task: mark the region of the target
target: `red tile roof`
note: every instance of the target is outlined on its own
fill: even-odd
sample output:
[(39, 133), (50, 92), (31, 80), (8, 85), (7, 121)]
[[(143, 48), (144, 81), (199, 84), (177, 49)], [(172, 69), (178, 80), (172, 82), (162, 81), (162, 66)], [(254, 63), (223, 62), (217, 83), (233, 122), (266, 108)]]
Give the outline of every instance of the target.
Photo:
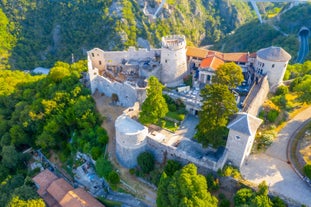
[(33, 180), (38, 186), (38, 190), (37, 191), (40, 196), (41, 196), (47, 192), (47, 188), (51, 185), (52, 182), (58, 179), (58, 177), (50, 171), (47, 169), (46, 169), (34, 177)]
[(65, 196), (67, 192), (74, 189), (73, 187), (62, 178), (59, 179), (54, 181), (50, 185), (47, 190), (51, 196), (53, 196), (57, 202), (60, 202), (64, 196)]
[(226, 62), (244, 62), (244, 63), (248, 62), (248, 53), (223, 53), (223, 60)]
[(95, 199), (89, 194), (82, 189), (81, 188), (77, 188), (68, 192), (60, 202), (60, 205), (63, 207), (84, 206), (82, 207), (103, 207), (103, 206), (100, 202)]
[(50, 171), (48, 170), (44, 170), (32, 179), (39, 188), (37, 192), (44, 200), (48, 206), (53, 207), (77, 207), (81, 206), (86, 207), (106, 207), (98, 201), (87, 192), (80, 188), (75, 189), (68, 183), (62, 178), (59, 178)]
[(209, 57), (202, 60), (200, 67), (201, 69), (205, 69), (210, 68), (214, 70), (217, 70), (218, 69), (220, 65), (224, 64), (224, 61), (218, 58), (219, 57), (212, 56), (214, 57)]
[(186, 55), (191, 57), (195, 57), (200, 58), (202, 59), (207, 57), (209, 50), (204, 49), (190, 46), (188, 46), (187, 49)]

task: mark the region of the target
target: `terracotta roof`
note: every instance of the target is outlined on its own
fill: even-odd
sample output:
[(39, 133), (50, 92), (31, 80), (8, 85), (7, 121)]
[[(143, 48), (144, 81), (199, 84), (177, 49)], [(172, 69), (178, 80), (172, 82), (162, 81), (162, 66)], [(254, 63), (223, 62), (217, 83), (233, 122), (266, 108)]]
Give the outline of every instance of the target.
[(58, 178), (57, 176), (47, 169), (46, 169), (33, 178), (33, 180), (39, 188), (37, 192), (44, 200), (49, 207), (89, 207), (106, 207), (98, 201), (87, 192), (80, 188), (75, 189), (68, 183), (62, 178)]
[(250, 53), (249, 57), (252, 58), (256, 58), (257, 55), (256, 52), (252, 52), (254, 53)]
[(64, 196), (65, 196), (67, 192), (74, 189), (73, 187), (62, 178), (59, 179), (54, 181), (50, 185), (47, 190), (52, 197), (54, 197), (57, 202), (60, 202)]
[(37, 191), (40, 196), (41, 196), (47, 192), (47, 188), (51, 185), (52, 182), (58, 179), (58, 177), (50, 171), (47, 169), (40, 173), (32, 179), (38, 186), (38, 190)]
[(226, 62), (246, 62), (244, 63), (248, 62), (248, 53), (223, 53), (223, 60)]
[(290, 60), (291, 59), (291, 55), (286, 52), (285, 50), (280, 47), (279, 47), (272, 46), (267, 48), (261, 49), (258, 51), (257, 52), (257, 56), (258, 56), (263, 59), (271, 61), (286, 62)]
[(209, 57), (202, 60), (200, 67), (200, 68), (205, 69), (210, 68), (214, 70), (217, 70), (218, 69), (220, 65), (224, 64), (224, 61), (218, 58), (219, 57), (212, 56), (214, 57)]
[(236, 114), (233, 120), (229, 123), (227, 127), (228, 129), (232, 129), (236, 131), (240, 132), (249, 136), (255, 135), (258, 128), (262, 122), (262, 120), (250, 114), (244, 112), (240, 112)]
[(80, 206), (87, 207), (104, 207), (104, 205), (102, 204), (94, 198), (89, 194), (82, 189), (81, 188), (77, 188), (77, 189), (72, 190), (67, 193), (64, 198), (60, 201), (60, 205), (63, 207), (71, 207), (75, 206), (76, 207)]
[(193, 47), (192, 46), (188, 46), (187, 49), (186, 55), (191, 57), (195, 57), (202, 58), (202, 59), (207, 57), (209, 51), (205, 49)]

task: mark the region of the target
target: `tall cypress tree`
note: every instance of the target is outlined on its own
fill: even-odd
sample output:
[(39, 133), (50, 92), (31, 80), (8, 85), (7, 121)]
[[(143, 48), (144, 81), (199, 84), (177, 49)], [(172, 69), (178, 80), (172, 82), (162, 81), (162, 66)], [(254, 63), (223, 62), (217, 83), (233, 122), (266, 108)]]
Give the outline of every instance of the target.
[(146, 124), (155, 124), (159, 123), (160, 118), (162, 118), (166, 115), (168, 111), (168, 107), (166, 102), (163, 96), (162, 95), (162, 90), (164, 87), (158, 80), (156, 77), (152, 76), (148, 79), (147, 96), (147, 97), (145, 101), (144, 101), (142, 105), (139, 119), (141, 123)]

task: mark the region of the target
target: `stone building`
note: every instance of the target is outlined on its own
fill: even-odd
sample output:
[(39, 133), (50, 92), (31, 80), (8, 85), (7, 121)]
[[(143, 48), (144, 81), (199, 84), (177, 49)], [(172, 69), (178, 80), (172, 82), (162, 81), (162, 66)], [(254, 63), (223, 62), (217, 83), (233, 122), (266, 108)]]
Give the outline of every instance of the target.
[(229, 130), (229, 134), (227, 139), (226, 148), (228, 151), (228, 160), (231, 161), (234, 166), (241, 167), (247, 157), (250, 153), (255, 138), (256, 132), (258, 128), (262, 122), (262, 120), (250, 114), (244, 112), (240, 112), (235, 115), (233, 120), (229, 123), (227, 127)]
[(257, 54), (254, 66), (256, 71), (258, 74), (267, 75), (269, 84), (271, 89), (275, 88), (282, 83), (283, 78), (289, 61), (291, 57), (285, 50), (279, 47), (271, 46), (272, 47), (265, 48), (258, 51), (257, 50)]
[(169, 87), (175, 87), (183, 83), (183, 79), (186, 75), (188, 70), (187, 64), (186, 51), (186, 41), (185, 36), (181, 35), (174, 35), (172, 36), (162, 37), (161, 60), (162, 69), (160, 81), (164, 84)]
[(137, 158), (139, 154), (145, 151), (146, 145), (146, 139), (148, 132), (148, 128), (144, 126), (138, 122), (132, 119), (128, 115), (124, 114), (119, 116), (115, 122), (116, 136), (116, 154), (119, 162), (124, 166), (128, 168), (134, 168), (137, 164)]

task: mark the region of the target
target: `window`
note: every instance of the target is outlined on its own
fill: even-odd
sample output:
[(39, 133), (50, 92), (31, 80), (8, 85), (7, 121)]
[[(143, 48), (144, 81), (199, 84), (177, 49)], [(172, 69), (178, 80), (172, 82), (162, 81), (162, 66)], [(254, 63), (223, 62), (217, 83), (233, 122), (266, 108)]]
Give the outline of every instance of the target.
[(238, 140), (240, 140), (240, 136), (236, 135), (235, 138)]
[(272, 68), (276, 67), (275, 66), (275, 64), (272, 64)]
[(103, 62), (99, 61), (99, 65), (103, 64), (101, 63)]
[(167, 63), (167, 60), (165, 60), (165, 63)]
[(92, 57), (94, 57), (94, 53), (92, 53)]

